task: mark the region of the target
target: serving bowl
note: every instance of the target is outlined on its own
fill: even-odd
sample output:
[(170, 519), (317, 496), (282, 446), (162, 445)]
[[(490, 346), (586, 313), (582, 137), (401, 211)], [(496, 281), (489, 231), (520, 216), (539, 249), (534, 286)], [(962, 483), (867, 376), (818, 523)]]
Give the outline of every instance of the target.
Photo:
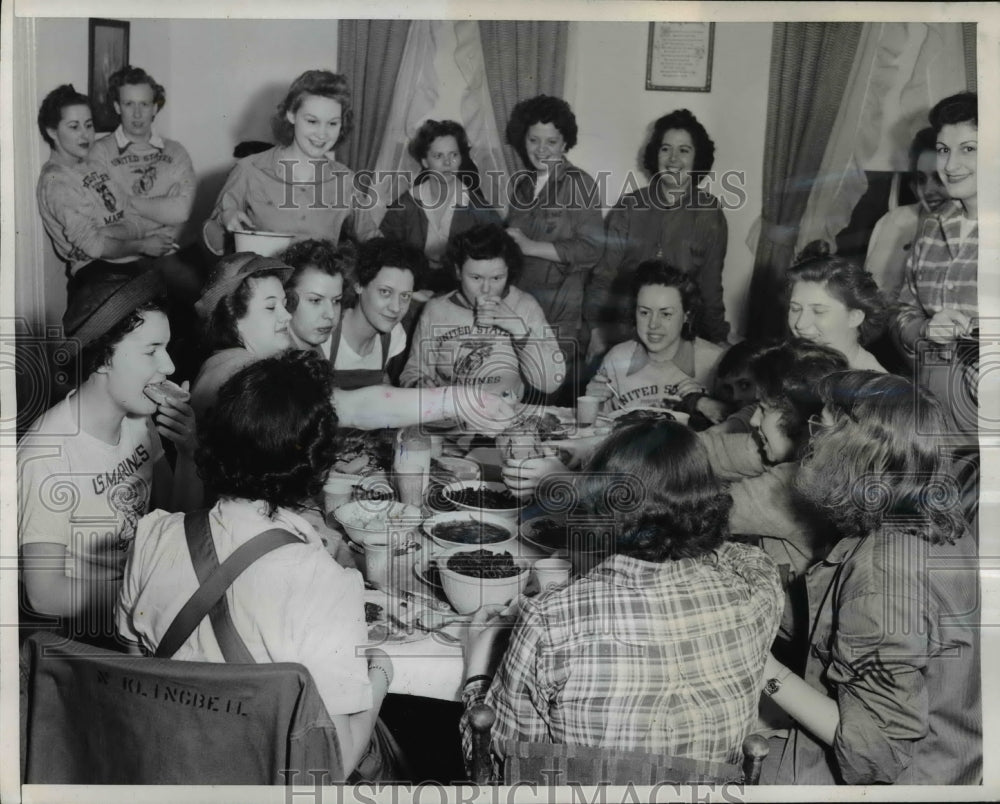
[(334, 518), (345, 530), (350, 539), (360, 545), (381, 543), (387, 545), (390, 532), (403, 533), (418, 528), (422, 518), (420, 510), (416, 507), (391, 500), (358, 500), (343, 504), (334, 510)]
[(482, 505), (462, 501), (459, 495), (469, 491), (479, 491), (494, 492), (511, 496), (505, 484), (497, 482), (477, 481), (458, 481), (444, 486), (442, 493), (444, 501), (458, 510), (474, 512), (483, 515), (493, 515), (516, 520), (520, 510), (524, 506), (514, 498), (514, 505), (506, 507), (486, 507)]
[[(531, 560), (514, 556), (511, 551), (491, 545), (486, 545), (480, 548), (461, 547), (445, 549), (437, 556), (436, 561), (444, 592), (448, 600), (456, 611), (461, 614), (470, 614), (487, 604), (505, 605), (523, 591), (530, 575)], [(517, 574), (501, 578), (485, 578), (458, 572), (449, 566), (449, 560), (460, 553), (491, 553), (499, 557), (504, 553), (511, 555)], [(488, 557), (480, 560), (491, 561)]]
[(290, 234), (259, 230), (252, 231), (240, 231), (234, 232), (235, 247), (237, 252), (252, 252), (265, 257), (276, 256), (291, 244), (296, 235)]
[[(467, 548), (508, 546), (515, 542), (517, 534), (516, 525), (507, 518), (490, 514), (468, 511), (439, 513), (425, 520), (422, 526), (423, 531), (438, 545), (443, 548), (462, 547)], [(465, 525), (463, 538), (450, 538), (440, 532), (439, 526)], [(503, 532), (493, 537), (489, 532), (495, 528)], [(488, 528), (483, 525), (493, 526)]]

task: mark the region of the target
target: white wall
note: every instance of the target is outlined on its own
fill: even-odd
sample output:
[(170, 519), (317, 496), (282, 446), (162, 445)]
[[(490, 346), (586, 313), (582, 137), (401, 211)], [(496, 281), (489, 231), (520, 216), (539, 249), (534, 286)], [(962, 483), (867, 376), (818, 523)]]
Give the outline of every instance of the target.
[(648, 135), (648, 127), (658, 117), (680, 107), (689, 109), (705, 126), (716, 145), (715, 172), (745, 171), (748, 202), (741, 208), (725, 212), (730, 233), (723, 279), (727, 316), (737, 334), (744, 330), (745, 313), (744, 306), (754, 259), (745, 242), (761, 208), (765, 122), (772, 29), (772, 23), (716, 23), (711, 92), (679, 92), (649, 91), (645, 89), (648, 23), (623, 23), (575, 22), (576, 37), (565, 94), (577, 117), (580, 132), (577, 146), (568, 156), (591, 174), (602, 169), (610, 172), (607, 205), (614, 204), (629, 170), (636, 171), (640, 186), (646, 182), (640, 167), (640, 152)]

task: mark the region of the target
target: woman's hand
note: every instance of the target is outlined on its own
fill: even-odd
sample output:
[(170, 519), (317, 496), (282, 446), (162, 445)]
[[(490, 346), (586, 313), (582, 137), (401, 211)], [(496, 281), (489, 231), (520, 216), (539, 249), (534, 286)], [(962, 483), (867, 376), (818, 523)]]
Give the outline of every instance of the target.
[(151, 257), (159, 257), (169, 253), (177, 249), (177, 245), (174, 239), (172, 227), (158, 227), (139, 240), (139, 249), (141, 254)]
[[(163, 403), (158, 404), (154, 420), (157, 430), (161, 436), (171, 441), (176, 445), (178, 452), (189, 457), (193, 456), (197, 444), (195, 415), (189, 400), (181, 401), (166, 396)], [(181, 387), (185, 391), (189, 391), (189, 381), (185, 380)]]
[(952, 308), (944, 308), (927, 321), (926, 334), (927, 338), (933, 342), (943, 345), (952, 344), (957, 337), (968, 333), (972, 321), (963, 313)]
[(476, 611), (471, 621), (466, 627), (463, 634), (464, 648), (463, 653), (466, 663), (466, 678), (481, 675), (493, 676), (503, 653), (503, 644), (517, 618), (517, 605), (502, 606), (488, 603)]
[(502, 468), (502, 477), (505, 484), (512, 494), (520, 499), (524, 499), (533, 496), (540, 482), (550, 475), (559, 474), (569, 474), (571, 470), (557, 458), (551, 457), (532, 458), (505, 461)]
[(476, 386), (468, 385), (466, 386), (451, 386), (449, 390), (451, 410), (445, 410), (445, 418), (457, 419), (465, 430), (480, 433), (495, 433), (502, 432), (514, 422), (516, 414), (511, 404), (500, 396), (484, 391)]
[(729, 410), (729, 406), (722, 402), (706, 396), (700, 396), (694, 408), (714, 424), (721, 422), (727, 417)]
[(246, 213), (238, 209), (234, 209), (222, 215), (222, 225), (230, 232), (245, 231), (252, 231), (256, 228)]
[(507, 234), (512, 238), (519, 247), (523, 253), (527, 253), (526, 248), (535, 243), (529, 238), (517, 227), (506, 228)]
[(528, 326), (521, 317), (517, 315), (504, 300), (498, 297), (482, 297), (476, 301), (475, 318), (476, 326), (487, 329), (494, 327), (504, 330), (516, 339), (526, 338), (529, 333)]
[(611, 386), (611, 381), (609, 377), (599, 371), (591, 380), (586, 387), (585, 392), (586, 395), (595, 397), (603, 402), (609, 399), (614, 395)]

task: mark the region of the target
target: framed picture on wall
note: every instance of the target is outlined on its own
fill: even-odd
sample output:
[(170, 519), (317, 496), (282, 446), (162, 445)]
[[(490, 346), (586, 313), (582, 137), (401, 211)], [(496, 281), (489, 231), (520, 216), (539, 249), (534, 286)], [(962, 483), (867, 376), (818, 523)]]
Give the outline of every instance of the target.
[(651, 22), (649, 28), (647, 59), (646, 90), (711, 92), (712, 65), (714, 41), (714, 22)]
[(89, 47), (88, 92), (91, 99), (94, 127), (97, 132), (112, 132), (117, 124), (117, 119), (108, 90), (108, 82), (111, 75), (128, 64), (129, 50), (129, 23), (124, 21), (96, 18), (89, 18)]

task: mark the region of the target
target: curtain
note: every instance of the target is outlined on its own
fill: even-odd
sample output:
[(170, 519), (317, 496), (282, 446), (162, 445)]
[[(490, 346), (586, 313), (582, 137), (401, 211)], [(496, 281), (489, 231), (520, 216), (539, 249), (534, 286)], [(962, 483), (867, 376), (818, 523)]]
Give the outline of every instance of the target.
[(338, 24), (338, 70), (347, 77), (352, 93), (354, 116), (354, 129), (338, 153), (339, 159), (355, 171), (374, 169), (391, 109), (394, 91), (410, 24), (409, 20), (340, 20)]
[[(381, 221), (387, 203), (409, 189), (409, 181), (396, 179), (396, 174), (417, 173), (421, 168), (407, 152), (407, 146), (421, 124), (428, 119), (450, 119), (461, 123), (467, 132), (474, 160), (484, 180), (481, 186), (486, 198), (498, 207), (502, 206), (503, 196), (501, 189), (506, 186), (506, 167), (490, 97), (485, 82), (484, 62), (477, 21), (421, 20), (411, 23), (396, 83), (396, 93), (385, 128), (376, 163), (377, 174), (387, 177), (376, 186), (374, 215)], [(497, 175), (495, 182), (484, 179)]]
[[(908, 149), (915, 132), (928, 125), (928, 111), (938, 100), (966, 89), (965, 59), (961, 26), (953, 23), (865, 23), (854, 63), (818, 174), (820, 180), (814, 182), (799, 229), (796, 251), (814, 239), (822, 239), (834, 246), (837, 234), (849, 224), (854, 207), (868, 189), (865, 171), (908, 172)], [(890, 207), (894, 206), (895, 195), (890, 197)]]
[[(506, 143), (504, 133), (512, 109), (518, 101), (542, 94), (561, 96), (564, 88), (569, 28), (569, 22), (507, 21), (481, 21), (479, 25), (487, 79), (496, 122)], [(504, 144), (503, 151), (508, 170), (512, 173), (523, 168), (514, 150), (508, 145)]]
[(966, 83), (966, 90), (973, 92), (977, 92), (977, 41), (976, 37), (977, 23), (962, 23), (963, 50), (965, 61)]
[(818, 173), (852, 67), (862, 29), (862, 23), (777, 23), (774, 28), (765, 141), (767, 145), (763, 169), (762, 218), (749, 294), (748, 338), (755, 339), (779, 336), (785, 332), (785, 318), (780, 307), (784, 274), (794, 255), (799, 223)]

